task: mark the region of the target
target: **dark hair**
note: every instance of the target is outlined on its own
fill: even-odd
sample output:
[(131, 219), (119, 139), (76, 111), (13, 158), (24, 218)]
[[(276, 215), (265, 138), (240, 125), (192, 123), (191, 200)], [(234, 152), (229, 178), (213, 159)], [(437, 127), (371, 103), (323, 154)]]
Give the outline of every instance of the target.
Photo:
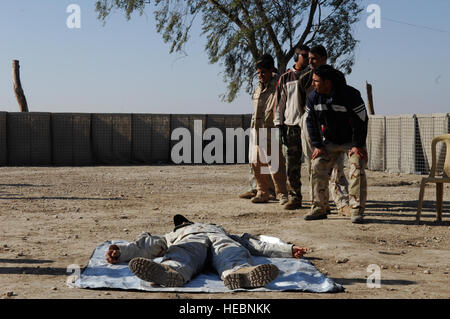
[(307, 45), (302, 45), (300, 46), (295, 48), (294, 55), (293, 57), (295, 62), (297, 62), (299, 57), (300, 52), (304, 50), (304, 51), (308, 51), (309, 53), (310, 49)]
[(299, 52), (300, 51), (308, 51), (309, 53), (310, 49), (309, 46), (305, 45), (301, 45), (301, 46), (295, 48), (295, 51)]
[(318, 76), (323, 80), (330, 80), (335, 87), (339, 87), (339, 88), (346, 85), (346, 82), (345, 77), (342, 73), (331, 66), (326, 64), (325, 64), (318, 67), (313, 70), (313, 74), (317, 75)]
[(323, 80), (329, 80), (335, 83), (337, 78), (336, 77), (337, 74), (335, 69), (332, 66), (325, 64), (318, 67), (313, 70), (313, 74), (317, 75), (318, 76)]
[(320, 45), (318, 45), (311, 48), (310, 53), (316, 54), (322, 57), (327, 57), (327, 51), (324, 46)]
[(265, 54), (259, 58), (256, 62), (256, 68), (263, 69), (271, 70), (275, 68), (274, 64), (274, 60), (272, 56), (269, 54)]

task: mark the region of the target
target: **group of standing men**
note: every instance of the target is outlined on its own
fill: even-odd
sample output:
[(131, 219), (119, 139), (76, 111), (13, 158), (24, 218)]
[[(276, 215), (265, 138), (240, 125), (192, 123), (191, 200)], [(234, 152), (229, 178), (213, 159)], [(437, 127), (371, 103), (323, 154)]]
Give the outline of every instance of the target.
[[(301, 162), (303, 157), (307, 165), (310, 184), (311, 211), (303, 217), (307, 220), (325, 219), (330, 212), (329, 201), (329, 193), (331, 193), (339, 215), (350, 216), (353, 223), (359, 223), (363, 220), (367, 191), (365, 171), (368, 155), (365, 147), (368, 119), (367, 112), (359, 91), (347, 84), (343, 74), (327, 64), (327, 50), (321, 45), (311, 48), (304, 46), (296, 48), (294, 57), (295, 65), (280, 76), (275, 67), (273, 58), (269, 54), (264, 55), (257, 61), (255, 66), (259, 80), (253, 96), (254, 111), (251, 126), (256, 136), (253, 140), (254, 145), (250, 148), (257, 154), (251, 162), (251, 190), (239, 196), (243, 198), (250, 198), (253, 203), (264, 203), (276, 198), (284, 208), (289, 210), (302, 208)], [(277, 127), (281, 143), (272, 146), (271, 132)], [(350, 171), (348, 183), (344, 171), (344, 158), (347, 154)], [(276, 166), (268, 159), (277, 153), (279, 161)]]

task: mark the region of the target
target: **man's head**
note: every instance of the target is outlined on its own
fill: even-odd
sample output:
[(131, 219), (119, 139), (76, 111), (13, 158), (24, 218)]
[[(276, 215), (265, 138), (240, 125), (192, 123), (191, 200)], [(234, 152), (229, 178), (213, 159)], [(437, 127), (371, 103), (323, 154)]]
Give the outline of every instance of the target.
[(333, 88), (333, 84), (336, 80), (336, 72), (334, 68), (329, 65), (324, 64), (314, 69), (313, 72), (312, 84), (316, 92), (320, 94), (329, 95)]
[(322, 65), (326, 64), (327, 58), (327, 52), (325, 48), (321, 45), (317, 45), (312, 48), (311, 49), (309, 53), (309, 62), (311, 69), (314, 69)]
[(309, 62), (309, 55), (310, 49), (307, 45), (303, 45), (299, 47), (295, 47), (294, 60), (297, 64), (295, 66), (297, 70), (301, 70), (307, 67), (307, 66)]
[(272, 78), (272, 72), (275, 70), (274, 61), (273, 57), (269, 54), (264, 54), (261, 58), (257, 60), (256, 65), (257, 74), (260, 82), (263, 83), (268, 83)]

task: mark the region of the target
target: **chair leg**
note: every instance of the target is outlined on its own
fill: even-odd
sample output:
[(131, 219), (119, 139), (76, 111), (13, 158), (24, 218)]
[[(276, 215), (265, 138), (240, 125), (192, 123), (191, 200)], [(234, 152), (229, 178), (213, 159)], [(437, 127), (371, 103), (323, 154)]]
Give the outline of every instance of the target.
[(442, 222), (442, 218), (443, 200), (443, 183), (436, 183), (436, 207), (437, 217), (436, 221), (440, 222), (441, 220)]
[(420, 222), (421, 213), (422, 209), (424, 195), (425, 187), (425, 183), (426, 182), (422, 181), (420, 187), (419, 198), (417, 212), (416, 217), (416, 221), (419, 222)]

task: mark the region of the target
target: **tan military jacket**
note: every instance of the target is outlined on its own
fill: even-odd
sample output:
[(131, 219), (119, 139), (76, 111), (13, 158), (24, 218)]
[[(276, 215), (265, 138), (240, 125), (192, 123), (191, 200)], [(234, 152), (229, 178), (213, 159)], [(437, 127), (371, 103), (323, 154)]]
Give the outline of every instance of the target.
[(273, 110), (274, 104), (276, 100), (276, 88), (279, 76), (274, 72), (272, 79), (265, 85), (259, 83), (253, 95), (253, 100), (254, 112), (253, 117), (252, 128), (258, 129), (261, 128), (270, 128), (274, 127), (273, 120)]

